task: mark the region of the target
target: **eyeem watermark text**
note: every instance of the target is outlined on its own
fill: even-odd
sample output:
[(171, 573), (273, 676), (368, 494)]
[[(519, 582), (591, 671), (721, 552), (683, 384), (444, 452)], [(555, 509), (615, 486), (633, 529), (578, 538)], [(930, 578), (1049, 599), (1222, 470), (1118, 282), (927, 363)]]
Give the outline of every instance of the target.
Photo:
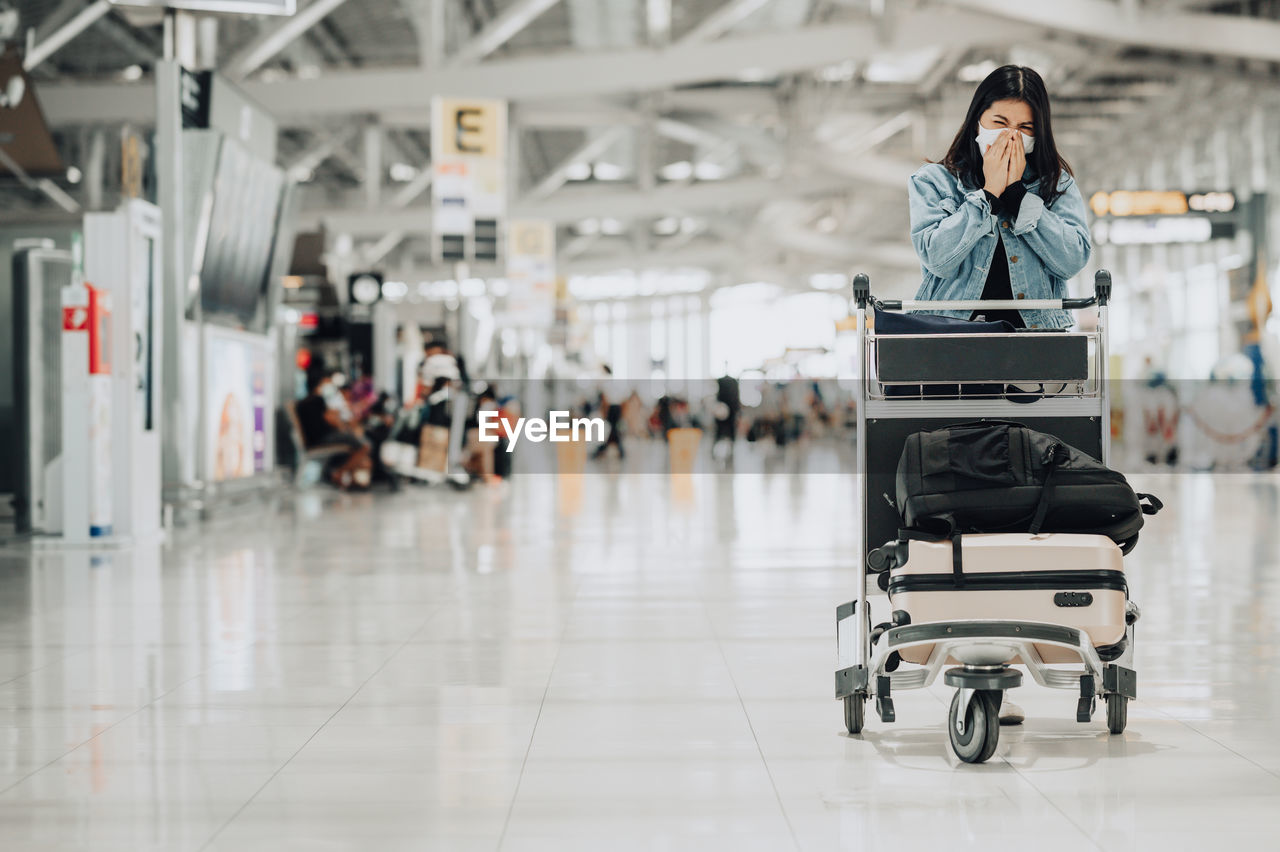
[(511, 453), (522, 437), (539, 444), (544, 441), (557, 442), (604, 441), (607, 433), (607, 422), (601, 418), (571, 418), (569, 411), (551, 411), (548, 419), (523, 417), (516, 419), (513, 428), (495, 411), (482, 411), (479, 415), (479, 438), (481, 442), (496, 443), (504, 436), (508, 442), (506, 451)]

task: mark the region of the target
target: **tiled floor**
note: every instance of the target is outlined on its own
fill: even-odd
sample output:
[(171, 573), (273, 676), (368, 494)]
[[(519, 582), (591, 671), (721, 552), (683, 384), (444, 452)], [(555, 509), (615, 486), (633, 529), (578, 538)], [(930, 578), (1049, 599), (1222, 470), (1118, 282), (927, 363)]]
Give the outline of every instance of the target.
[(895, 726), (872, 721), (862, 738), (845, 737), (832, 688), (834, 606), (852, 595), (855, 502), (852, 481), (843, 475), (790, 474), (784, 465), (767, 472), (672, 481), (656, 475), (590, 475), (573, 484), (530, 475), (499, 489), (345, 497), (312, 491), (276, 512), (237, 516), (180, 535), (170, 546), (98, 555), (0, 553), (0, 850), (35, 850), (548, 850), (1107, 849), (1276, 848), (1280, 822), (1280, 512), (1276, 476), (1145, 477), (1171, 507), (1152, 522), (1128, 565), (1143, 612), (1137, 656), (1141, 693), (1121, 738), (1073, 721), (1074, 696), (1027, 687), (1016, 697), (1030, 715), (1023, 729), (1004, 729), (998, 755), (984, 767), (958, 766), (943, 733), (946, 688), (900, 695)]

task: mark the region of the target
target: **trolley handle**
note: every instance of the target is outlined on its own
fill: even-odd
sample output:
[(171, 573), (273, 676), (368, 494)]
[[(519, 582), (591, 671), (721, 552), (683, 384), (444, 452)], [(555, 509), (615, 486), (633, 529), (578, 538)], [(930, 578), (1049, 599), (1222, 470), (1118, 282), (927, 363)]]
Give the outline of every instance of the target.
[(879, 300), (871, 297), (869, 280), (865, 274), (855, 275), (853, 282), (853, 294), (859, 308), (865, 309), (868, 303), (883, 310), (895, 311), (964, 310), (1081, 310), (1093, 307), (1106, 307), (1109, 303), (1112, 287), (1111, 274), (1106, 270), (1098, 270), (1095, 276), (1095, 294), (1089, 297), (1043, 300), (953, 300), (931, 301), (909, 300)]

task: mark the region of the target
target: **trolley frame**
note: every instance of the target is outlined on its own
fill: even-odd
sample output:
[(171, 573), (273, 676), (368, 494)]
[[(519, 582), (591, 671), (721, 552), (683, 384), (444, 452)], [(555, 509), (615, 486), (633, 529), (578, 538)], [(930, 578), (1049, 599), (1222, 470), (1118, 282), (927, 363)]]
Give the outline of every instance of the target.
[[(840, 667), (835, 674), (835, 697), (846, 701), (846, 723), (855, 734), (849, 704), (874, 698), (881, 721), (892, 722), (895, 716), (891, 695), (894, 691), (926, 688), (934, 682), (948, 660), (980, 646), (987, 654), (1019, 659), (1040, 686), (1078, 691), (1077, 721), (1091, 721), (1096, 697), (1121, 696), (1121, 703), (1136, 696), (1136, 675), (1132, 668), (1137, 608), (1130, 604), (1124, 653), (1114, 662), (1102, 662), (1084, 630), (1049, 623), (972, 620), (882, 626), (873, 630), (868, 598), (866, 559), (871, 547), (883, 543), (870, 541), (871, 500), (868, 458), (869, 433), (880, 424), (917, 420), (953, 423), (963, 419), (1015, 419), (1026, 422), (1071, 424), (1077, 431), (1097, 429), (1097, 447), (1105, 464), (1110, 457), (1110, 415), (1107, 382), (1107, 325), (1112, 276), (1104, 269), (1096, 273), (1093, 297), (1055, 300), (947, 301), (879, 301), (872, 299), (869, 279), (860, 273), (852, 280), (856, 311), (858, 403), (856, 429), (856, 471), (861, 502), (859, 575), (856, 600), (837, 607), (837, 653)], [(1090, 392), (1079, 386), (1064, 393), (1021, 404), (1004, 398), (952, 399), (891, 397), (871, 392), (878, 379), (872, 375), (875, 336), (867, 328), (867, 308), (872, 305), (889, 311), (984, 310), (1077, 310), (1097, 308), (1094, 385)], [(947, 672), (947, 683), (959, 687), (962, 709), (978, 690), (1018, 686), (1022, 676), (1007, 666), (967, 665)], [(885, 669), (897, 651), (920, 645), (934, 645), (927, 663), (901, 671)], [(1055, 667), (1043, 662), (1036, 645), (1070, 649), (1080, 657), (1080, 668)], [(975, 377), (974, 382), (1023, 382), (1032, 378)], [(856, 727), (861, 730), (862, 709), (857, 706)], [(963, 730), (963, 717), (954, 723)], [(919, 411), (927, 404), (928, 416)]]

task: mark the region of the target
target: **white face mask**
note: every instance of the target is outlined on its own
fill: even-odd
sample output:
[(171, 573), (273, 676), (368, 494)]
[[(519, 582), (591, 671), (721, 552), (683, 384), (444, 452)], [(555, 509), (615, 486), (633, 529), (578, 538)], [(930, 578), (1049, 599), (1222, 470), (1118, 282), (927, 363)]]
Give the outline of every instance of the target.
[[(990, 146), (997, 141), (1004, 128), (984, 128), (979, 124), (976, 140), (981, 154), (985, 155)], [(1020, 133), (1026, 154), (1031, 154), (1034, 149), (1035, 138), (1024, 133)]]

